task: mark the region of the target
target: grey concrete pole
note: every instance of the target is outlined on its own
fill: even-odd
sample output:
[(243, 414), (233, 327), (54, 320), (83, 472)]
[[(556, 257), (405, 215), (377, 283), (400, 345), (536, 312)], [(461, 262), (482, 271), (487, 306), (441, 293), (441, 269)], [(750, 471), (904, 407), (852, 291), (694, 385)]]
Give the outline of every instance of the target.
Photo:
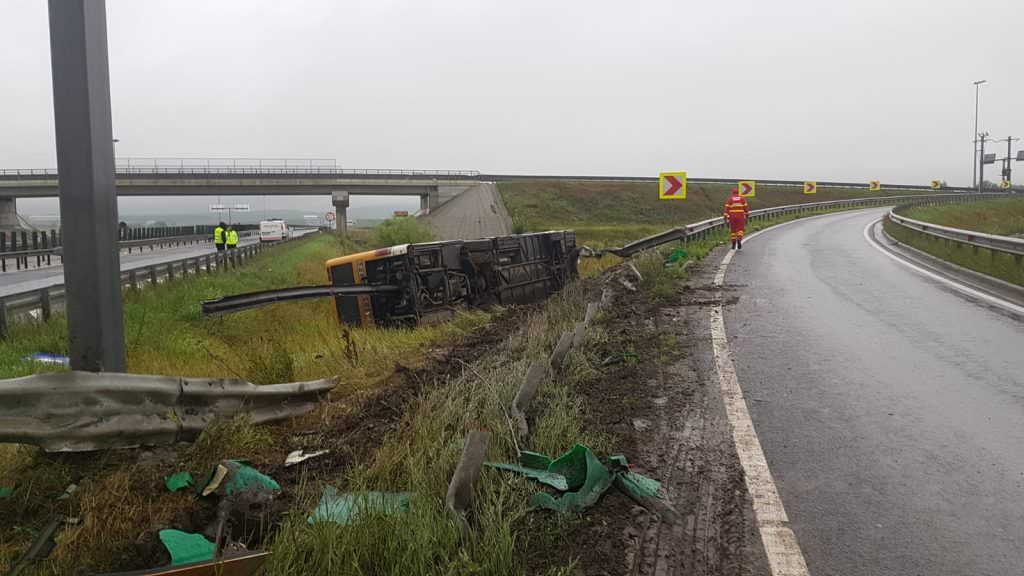
[(125, 372), (124, 333), (117, 233), (117, 212), (104, 0), (49, 0), (49, 21), (57, 154), (64, 249), (64, 267), (70, 363), (73, 370)]
[(986, 82), (987, 80), (975, 81), (974, 83), (976, 91), (975, 121), (972, 160), (972, 187), (977, 186), (977, 172), (979, 163), (978, 154), (978, 127), (979, 109), (980, 85)]

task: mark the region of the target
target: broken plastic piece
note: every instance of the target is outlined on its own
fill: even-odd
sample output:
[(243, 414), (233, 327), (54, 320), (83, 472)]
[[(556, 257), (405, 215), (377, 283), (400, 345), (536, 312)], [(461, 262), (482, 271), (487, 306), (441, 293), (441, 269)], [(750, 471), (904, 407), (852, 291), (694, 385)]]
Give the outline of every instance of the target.
[(668, 267), (672, 265), (681, 260), (688, 258), (688, 253), (684, 249), (680, 248), (675, 248), (665, 261), (665, 266)]
[(200, 534), (188, 533), (173, 529), (164, 529), (159, 532), (159, 538), (171, 555), (171, 565), (175, 566), (203, 561), (212, 560), (214, 556), (215, 545)]
[[(492, 467), (524, 474), (566, 493), (559, 498), (544, 492), (535, 493), (530, 499), (530, 504), (535, 507), (554, 510), (562, 513), (579, 512), (597, 502), (601, 495), (613, 484), (629, 496), (644, 505), (666, 515), (672, 510), (657, 500), (657, 493), (660, 488), (660, 482), (631, 471), (625, 457), (620, 455), (610, 457), (606, 468), (587, 446), (576, 444), (573, 449), (554, 460), (542, 454), (524, 451), (520, 455), (521, 466), (487, 463)], [(565, 480), (565, 488), (548, 480), (559, 477)]]
[(535, 479), (540, 482), (561, 491), (567, 491), (568, 487), (567, 480), (563, 475), (545, 470), (530, 467), (507, 464), (488, 462), (483, 463), (492, 468), (516, 472)]
[(255, 492), (268, 493), (281, 491), (281, 487), (275, 480), (251, 467), (247, 461), (241, 460), (225, 460), (212, 467), (200, 495), (207, 496), (212, 493), (216, 493), (221, 496), (231, 497), (247, 492)]
[(308, 517), (307, 521), (310, 525), (319, 522), (332, 522), (344, 525), (354, 524), (362, 514), (374, 514), (389, 515), (400, 512), (407, 512), (409, 505), (409, 492), (389, 493), (371, 491), (364, 493), (342, 493), (329, 484), (325, 488), (321, 499), (313, 514)]
[(330, 450), (319, 450), (307, 453), (302, 450), (297, 450), (288, 454), (285, 461), (285, 467), (290, 467), (310, 459), (323, 455), (328, 454)]
[(194, 480), (189, 471), (182, 471), (165, 478), (165, 485), (170, 492), (174, 492), (194, 485)]
[(557, 499), (549, 494), (542, 492), (534, 494), (530, 500), (531, 505), (564, 513), (576, 513), (594, 504), (613, 483), (614, 477), (597, 458), (590, 449), (578, 443), (572, 450), (552, 462), (548, 470), (565, 476), (570, 491)]
[(636, 501), (645, 498), (655, 498), (660, 488), (660, 482), (653, 479), (634, 472), (630, 468), (625, 456), (620, 455), (610, 456), (609, 461), (616, 475), (616, 486)]

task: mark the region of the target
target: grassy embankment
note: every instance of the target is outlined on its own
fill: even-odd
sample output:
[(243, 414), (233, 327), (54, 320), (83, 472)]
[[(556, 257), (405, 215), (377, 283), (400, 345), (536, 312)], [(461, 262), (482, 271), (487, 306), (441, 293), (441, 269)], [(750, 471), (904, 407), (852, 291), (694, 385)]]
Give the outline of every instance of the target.
[[(328, 301), (312, 301), (265, 308), (212, 319), (201, 317), (199, 301), (217, 295), (326, 281), (323, 261), (356, 248), (325, 234), (272, 250), (241, 269), (184, 279), (124, 295), (128, 367), (131, 372), (195, 376), (238, 377), (259, 383), (317, 379), (341, 374), (342, 382), (318, 417), (328, 420), (346, 412), (345, 399), (358, 391), (376, 388), (394, 371), (397, 360), (413, 367), (435, 343), (456, 341), (489, 320), (488, 312), (461, 312), (453, 322), (411, 330), (344, 328), (337, 324)], [(185, 499), (162, 493), (162, 476), (175, 471), (140, 465), (136, 451), (117, 451), (83, 455), (44, 454), (32, 448), (0, 445), (0, 487), (14, 487), (14, 495), (0, 500), (0, 572), (23, 551), (52, 513), (61, 512), (81, 520), (77, 526), (66, 530), (50, 564), (42, 573), (69, 573), (78, 568), (100, 571), (131, 566), (130, 550), (142, 533), (152, 533), (158, 525), (171, 525), (191, 504)], [(262, 427), (254, 427), (243, 421), (223, 422), (175, 458), (186, 469), (200, 475), (208, 465), (226, 457), (249, 458), (259, 462), (280, 458), (285, 454), (269, 454), (276, 440)], [(8, 337), (0, 343), (0, 377), (13, 377), (53, 368), (20, 360), (27, 354), (40, 351), (66, 353), (65, 318), (58, 313), (51, 321), (11, 325)], [(70, 500), (53, 500), (69, 483), (89, 483)]]
[[(948, 227), (1006, 236), (1024, 234), (1024, 198), (1007, 198), (1003, 199), (916, 208), (906, 213), (907, 217)], [(1014, 256), (982, 248), (978, 249), (931, 237), (896, 225), (886, 220), (885, 229), (893, 238), (939, 258), (966, 268), (1015, 284), (1024, 285), (1024, 267)]]
[[(659, 200), (656, 183), (542, 181), (499, 182), (499, 189), (516, 227), (528, 231), (571, 228), (577, 232), (578, 243), (597, 249), (623, 245), (646, 236), (720, 215), (732, 185), (689, 184), (687, 200)], [(870, 192), (865, 189), (823, 189), (813, 195), (804, 195), (801, 187), (773, 187), (760, 187), (755, 198), (749, 199), (751, 210), (785, 205), (865, 197), (894, 196), (912, 194), (907, 192)], [(600, 261), (581, 261), (581, 272), (592, 273), (618, 261), (618, 258), (605, 258)]]

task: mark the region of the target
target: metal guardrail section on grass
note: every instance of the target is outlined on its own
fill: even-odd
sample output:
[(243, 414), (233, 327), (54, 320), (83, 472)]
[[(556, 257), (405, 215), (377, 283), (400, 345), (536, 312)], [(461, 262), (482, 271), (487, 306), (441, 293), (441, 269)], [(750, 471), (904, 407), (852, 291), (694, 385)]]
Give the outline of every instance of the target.
[(317, 407), (322, 397), (337, 385), (337, 378), (313, 381), (258, 386), (242, 380), (70, 371), (46, 373), (0, 381), (0, 395), (5, 399), (0, 411), (0, 442), (28, 444), (38, 446), (49, 452), (72, 451), (164, 445), (193, 438), (217, 417), (230, 417), (240, 413), (247, 413), (253, 423), (271, 422), (301, 415)]
[[(980, 197), (1001, 196), (1005, 194), (993, 193), (952, 194), (944, 194), (876, 197), (789, 205), (749, 211), (749, 221), (759, 221), (791, 214), (803, 214), (822, 210), (882, 206), (903, 202), (914, 204), (919, 201), (942, 202), (960, 202)], [(704, 238), (715, 230), (726, 226), (723, 217), (716, 217), (678, 228), (674, 228), (636, 241), (619, 248), (604, 250), (621, 257), (628, 257), (638, 252), (659, 246), (669, 242)]]
[(888, 215), (890, 221), (905, 228), (936, 238), (1013, 255), (1017, 258), (1018, 262), (1024, 255), (1024, 238), (1015, 238), (953, 228), (912, 219), (896, 213), (906, 208), (919, 206), (921, 204), (913, 204), (894, 207)]
[[(179, 277), (196, 276), (237, 267), (245, 261), (262, 252), (264, 248), (304, 236), (296, 236), (283, 241), (270, 244), (252, 244), (240, 247), (234, 250), (189, 257), (120, 272), (122, 285), (126, 288), (139, 289), (147, 284), (154, 285)], [(47, 321), (54, 311), (63, 306), (65, 299), (65, 286), (60, 284), (0, 297), (0, 338), (5, 337), (9, 320), (18, 317), (37, 315)]]

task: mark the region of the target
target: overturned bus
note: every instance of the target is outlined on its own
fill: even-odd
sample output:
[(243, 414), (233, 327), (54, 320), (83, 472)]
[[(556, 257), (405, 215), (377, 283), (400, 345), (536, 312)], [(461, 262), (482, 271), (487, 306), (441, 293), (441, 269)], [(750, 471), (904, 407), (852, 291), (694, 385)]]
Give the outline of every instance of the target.
[(573, 231), (553, 231), (470, 240), (444, 241), (402, 245), (335, 258), (325, 263), (330, 285), (292, 288), (231, 296), (202, 302), (204, 314), (220, 314), (279, 302), (320, 297), (331, 297), (338, 320), (344, 324), (398, 326), (448, 319), (459, 306), (479, 307), (494, 304), (525, 304), (543, 300), (577, 276), (578, 249)]

